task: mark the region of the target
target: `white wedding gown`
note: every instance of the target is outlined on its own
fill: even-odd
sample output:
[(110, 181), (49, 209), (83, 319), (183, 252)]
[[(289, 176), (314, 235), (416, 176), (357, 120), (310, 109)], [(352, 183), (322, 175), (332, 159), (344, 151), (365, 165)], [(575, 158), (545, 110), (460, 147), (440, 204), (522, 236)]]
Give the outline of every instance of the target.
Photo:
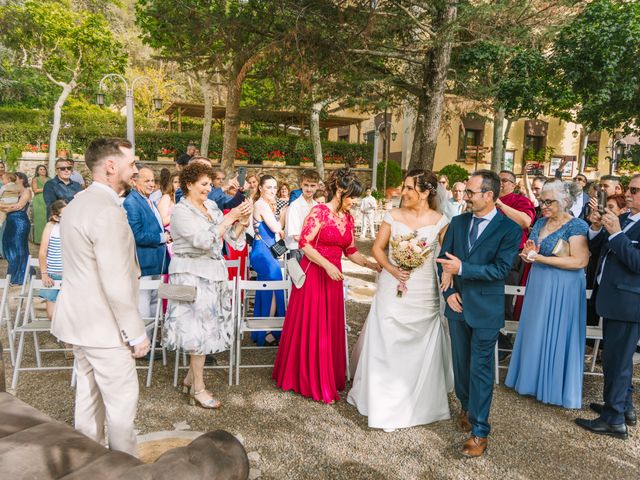
[[(441, 298), (435, 260), (438, 244), (438, 234), (449, 221), (443, 216), (436, 225), (422, 227), (418, 231), (419, 237), (427, 239), (433, 250), (423, 266), (413, 271), (407, 284), (408, 291), (401, 298), (397, 297), (398, 281), (384, 269), (380, 275), (376, 293), (364, 328), (360, 338), (361, 350), (352, 386), (347, 399), (363, 415), (368, 416), (368, 425), (373, 428), (394, 429), (416, 426), (450, 418), (447, 393), (453, 389), (453, 375), (451, 359), (450, 340), (441, 315)], [(391, 226), (391, 236), (410, 234), (412, 230), (402, 223), (394, 220), (388, 212), (383, 219)]]

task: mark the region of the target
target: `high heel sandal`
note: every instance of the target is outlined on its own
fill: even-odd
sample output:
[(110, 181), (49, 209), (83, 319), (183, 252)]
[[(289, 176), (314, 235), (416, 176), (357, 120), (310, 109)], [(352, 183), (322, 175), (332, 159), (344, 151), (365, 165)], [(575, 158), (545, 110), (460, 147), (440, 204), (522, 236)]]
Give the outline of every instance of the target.
[(200, 400), (195, 396), (205, 393), (212, 394), (205, 388), (201, 390), (190, 394), (190, 406), (198, 406), (202, 408), (209, 409), (218, 409), (222, 407), (222, 403), (218, 399), (211, 397), (204, 401)]

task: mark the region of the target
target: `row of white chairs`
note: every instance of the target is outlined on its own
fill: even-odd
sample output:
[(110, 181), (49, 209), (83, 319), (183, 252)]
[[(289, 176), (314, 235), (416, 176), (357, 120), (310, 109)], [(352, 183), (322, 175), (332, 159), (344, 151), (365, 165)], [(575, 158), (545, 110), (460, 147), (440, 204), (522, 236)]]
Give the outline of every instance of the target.
[[(6, 323), (12, 362), (15, 366), (11, 385), (14, 390), (17, 386), (20, 373), (26, 371), (39, 371), (73, 369), (70, 365), (45, 365), (42, 358), (42, 353), (65, 352), (71, 349), (64, 347), (42, 349), (37, 335), (50, 332), (51, 322), (45, 317), (37, 317), (34, 302), (39, 290), (58, 290), (62, 284), (59, 280), (51, 287), (45, 287), (40, 279), (33, 275), (33, 268), (37, 269), (37, 259), (29, 259), (24, 282), (17, 296), (15, 321), (10, 317), (7, 296), (10, 278), (0, 281), (2, 292), (0, 307), (3, 323)], [(233, 385), (233, 372), (235, 368), (235, 383), (240, 384), (240, 368), (269, 368), (273, 364), (242, 364), (242, 350), (258, 348), (264, 350), (270, 347), (241, 346), (244, 335), (256, 331), (267, 331), (278, 332), (282, 330), (285, 317), (253, 317), (249, 309), (250, 299), (255, 297), (255, 291), (283, 291), (287, 305), (291, 290), (291, 283), (289, 279), (278, 281), (260, 281), (242, 280), (238, 277), (227, 284), (231, 292), (234, 329), (229, 355), (229, 364), (205, 368), (228, 368), (229, 385)], [(158, 333), (163, 325), (162, 300), (159, 296), (153, 317), (144, 319), (147, 331), (151, 331), (151, 347), (148, 365), (138, 365), (139, 369), (146, 370), (146, 386), (150, 387), (157, 350), (161, 350), (163, 366), (167, 363), (166, 350), (157, 343)], [(33, 336), (35, 356), (35, 366), (24, 366), (25, 337)], [(179, 370), (188, 368), (185, 352), (177, 351), (175, 357), (173, 384), (177, 385)], [(139, 290), (158, 291), (161, 280), (141, 280)], [(228, 260), (227, 267), (232, 271), (238, 272), (240, 268), (240, 260)], [(349, 358), (346, 334), (350, 330), (347, 324), (345, 308), (345, 348), (348, 363)], [(75, 383), (75, 370), (73, 370), (71, 384)], [(348, 286), (345, 280), (345, 300)], [(349, 366), (347, 362), (347, 375), (349, 375)], [(13, 352), (17, 342), (17, 352)]]

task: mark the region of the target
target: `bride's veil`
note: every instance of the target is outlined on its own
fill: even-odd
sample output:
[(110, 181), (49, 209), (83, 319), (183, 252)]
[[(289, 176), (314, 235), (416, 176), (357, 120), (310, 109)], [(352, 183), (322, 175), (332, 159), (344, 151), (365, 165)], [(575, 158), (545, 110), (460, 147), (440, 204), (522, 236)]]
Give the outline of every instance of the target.
[(439, 213), (444, 214), (444, 210), (446, 202), (448, 201), (448, 197), (446, 188), (442, 184), (438, 183), (437, 185), (436, 194), (437, 206), (436, 208)]

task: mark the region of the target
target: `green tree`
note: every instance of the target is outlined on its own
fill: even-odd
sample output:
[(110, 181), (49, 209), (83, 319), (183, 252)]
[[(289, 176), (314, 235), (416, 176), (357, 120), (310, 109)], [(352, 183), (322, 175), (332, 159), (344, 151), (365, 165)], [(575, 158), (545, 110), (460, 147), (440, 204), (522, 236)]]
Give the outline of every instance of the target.
[(53, 119), (49, 143), (49, 171), (53, 173), (56, 154), (56, 145), (61, 124), (62, 109), (70, 94), (81, 84), (94, 84), (102, 73), (123, 71), (126, 61), (126, 55), (121, 46), (113, 37), (107, 23), (102, 15), (72, 10), (69, 2), (65, 0), (28, 0), (24, 2), (10, 2), (0, 8), (0, 41), (15, 52), (15, 62), (39, 72), (55, 86), (61, 89), (53, 110)]

